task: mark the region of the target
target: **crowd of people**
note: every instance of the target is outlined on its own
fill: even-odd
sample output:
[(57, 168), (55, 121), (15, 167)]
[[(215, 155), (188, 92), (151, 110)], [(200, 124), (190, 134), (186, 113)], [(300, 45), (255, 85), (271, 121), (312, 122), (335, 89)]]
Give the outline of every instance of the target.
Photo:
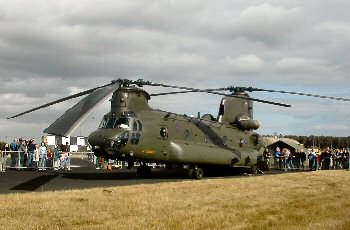
[(328, 148), (324, 149), (321, 153), (311, 150), (308, 156), (309, 164), (309, 169), (312, 170), (316, 170), (323, 169), (321, 170), (338, 169), (349, 169), (349, 152), (345, 149), (338, 149), (332, 150)]
[(0, 171), (5, 171), (8, 163), (11, 168), (15, 168), (19, 170), (26, 168), (30, 168), (41, 171), (44, 171), (48, 168), (53, 168), (54, 170), (65, 169), (70, 170), (70, 147), (68, 143), (59, 145), (51, 146), (47, 146), (47, 144), (43, 142), (40, 145), (36, 143), (34, 138), (30, 140), (25, 140), (20, 138), (14, 140), (10, 144), (6, 143), (0, 151)]
[(333, 149), (327, 148), (321, 151), (317, 151), (317, 152), (313, 149), (306, 154), (304, 151), (297, 150), (293, 151), (287, 148), (283, 148), (282, 150), (277, 146), (273, 156), (268, 151), (268, 150), (264, 152), (264, 158), (268, 163), (271, 168), (272, 164), (272, 159), (274, 159), (274, 165), (277, 169), (292, 170), (304, 170), (307, 168), (312, 171), (316, 170), (343, 169), (349, 169), (349, 154), (348, 150), (344, 149)]
[(305, 169), (306, 165), (306, 159), (307, 157), (305, 152), (297, 150), (293, 151), (287, 148), (283, 148), (282, 151), (278, 146), (275, 151), (273, 155), (269, 153), (268, 149), (265, 150), (263, 156), (265, 160), (268, 164), (269, 168), (274, 167), (278, 169), (288, 169), (290, 170)]
[[(45, 171), (47, 168), (51, 168), (55, 170), (59, 170), (63, 169), (70, 170), (70, 158), (71, 156), (69, 143), (52, 146), (48, 146), (43, 141), (40, 145), (36, 143), (34, 138), (30, 140), (19, 139), (13, 140), (13, 142), (4, 145), (3, 149), (0, 149), (0, 171), (5, 171), (7, 166), (21, 170), (25, 168), (29, 168), (41, 171)], [(316, 170), (343, 169), (349, 169), (349, 151), (346, 149), (333, 149), (327, 148), (321, 151), (316, 151), (313, 149), (306, 154), (303, 150), (284, 148), (283, 149), (276, 147), (274, 154), (270, 154), (267, 148), (265, 151), (263, 157), (269, 168), (274, 168), (288, 170), (304, 170), (307, 168), (312, 171)], [(96, 162), (96, 169), (101, 168), (106, 159), (102, 158), (97, 158), (93, 155), (89, 156), (90, 160)], [(112, 164), (108, 161), (108, 167)]]

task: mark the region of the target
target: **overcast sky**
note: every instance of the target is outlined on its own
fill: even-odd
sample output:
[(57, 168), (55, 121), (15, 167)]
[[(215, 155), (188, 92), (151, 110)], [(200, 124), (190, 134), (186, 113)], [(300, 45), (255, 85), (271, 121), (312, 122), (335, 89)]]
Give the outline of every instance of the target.
[[(80, 99), (67, 102), (11, 120), (4, 119), (9, 116), (56, 99), (107, 83), (118, 78), (144, 79), (169, 84), (202, 88), (237, 86), (250, 86), (269, 89), (297, 91), (350, 98), (349, 86), (350, 58), (350, 1), (289, 1), (285, 0), (267, 1), (233, 1), (229, 0), (205, 1), (164, 1), (46, 1), (0, 0), (0, 74), (1, 78), (0, 93), (0, 139), (16, 137), (40, 137), (43, 130)], [(350, 103), (289, 95), (255, 92), (252, 97), (292, 104), (292, 109), (257, 103), (254, 108), (255, 118), (261, 122), (260, 134), (271, 134), (275, 132), (283, 134), (349, 136), (350, 120)], [(151, 98), (152, 107), (183, 114), (211, 113), (216, 117), (221, 97), (195, 93)], [(109, 108), (108, 100), (76, 131), (77, 135), (87, 135), (98, 126), (99, 121)], [(164, 89), (146, 88), (150, 93), (168, 91)]]

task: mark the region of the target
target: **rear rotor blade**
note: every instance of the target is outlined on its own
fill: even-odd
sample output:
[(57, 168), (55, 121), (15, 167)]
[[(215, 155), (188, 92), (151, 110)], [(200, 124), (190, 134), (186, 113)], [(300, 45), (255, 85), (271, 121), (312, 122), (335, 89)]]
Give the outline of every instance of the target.
[(287, 94), (297, 95), (313, 97), (320, 98), (336, 100), (345, 101), (350, 101), (350, 99), (339, 97), (327, 96), (314, 94), (298, 92), (289, 91), (277, 90), (273, 90), (257, 88), (249, 88), (253, 91), (273, 92)]

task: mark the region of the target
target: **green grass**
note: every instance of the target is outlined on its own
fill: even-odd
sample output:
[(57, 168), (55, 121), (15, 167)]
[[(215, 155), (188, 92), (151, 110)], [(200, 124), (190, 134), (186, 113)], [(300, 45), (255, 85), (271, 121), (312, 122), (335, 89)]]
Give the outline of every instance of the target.
[(318, 171), (314, 172), (235, 178), (222, 178), (197, 181), (190, 181), (93, 189), (5, 195), (0, 195), (0, 229), (350, 229), (350, 171)]

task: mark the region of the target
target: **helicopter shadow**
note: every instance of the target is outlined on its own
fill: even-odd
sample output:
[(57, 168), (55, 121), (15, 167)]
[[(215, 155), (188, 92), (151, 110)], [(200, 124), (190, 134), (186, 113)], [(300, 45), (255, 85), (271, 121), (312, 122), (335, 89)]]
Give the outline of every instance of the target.
[[(80, 170), (64, 171), (48, 171), (43, 174), (37, 175), (31, 179), (10, 188), (9, 191), (20, 191), (24, 192), (39, 191), (41, 187), (43, 192), (45, 186), (45, 191), (49, 190), (53, 191), (69, 189), (84, 189), (100, 187), (123, 186), (142, 184), (153, 184), (165, 182), (180, 182), (186, 180), (191, 180), (188, 175), (188, 170), (184, 169), (154, 169), (149, 177), (139, 177), (134, 169), (130, 170), (122, 169), (108, 171), (85, 169), (78, 169)], [(231, 170), (224, 170), (213, 169), (209, 170), (206, 170), (205, 178), (237, 177), (242, 175), (241, 171)], [(49, 187), (46, 185), (50, 183)]]
[(15, 186), (9, 189), (9, 190), (26, 191), (34, 191), (43, 186), (58, 176), (57, 174), (52, 174), (48, 175), (45, 175), (39, 176), (25, 182)]

